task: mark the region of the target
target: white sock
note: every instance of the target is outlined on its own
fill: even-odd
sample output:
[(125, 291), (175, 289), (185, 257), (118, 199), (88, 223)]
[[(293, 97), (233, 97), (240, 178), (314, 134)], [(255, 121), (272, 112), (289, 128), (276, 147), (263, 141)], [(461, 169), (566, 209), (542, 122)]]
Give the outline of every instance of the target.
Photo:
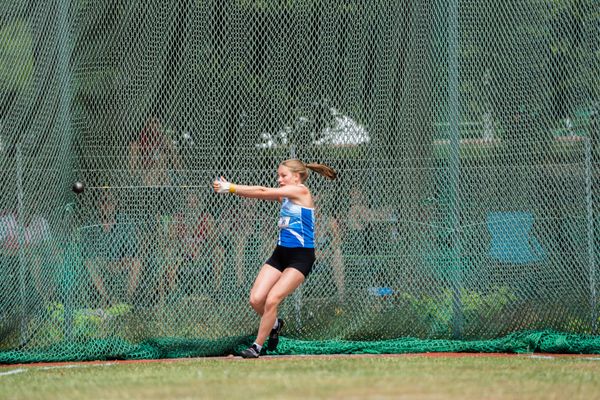
[(258, 344), (255, 341), (252, 346), (256, 348), (255, 349), (259, 352), (261, 351), (262, 347), (262, 346)]
[(279, 324), (279, 322), (278, 318), (276, 318), (273, 328), (273, 329), (277, 329)]

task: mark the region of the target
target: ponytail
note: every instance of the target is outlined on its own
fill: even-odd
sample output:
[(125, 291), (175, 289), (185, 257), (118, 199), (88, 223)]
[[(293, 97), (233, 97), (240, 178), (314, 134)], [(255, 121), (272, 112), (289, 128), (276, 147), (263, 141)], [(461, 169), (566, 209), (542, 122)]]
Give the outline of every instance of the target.
[(305, 164), (301, 161), (297, 159), (288, 159), (280, 164), (284, 165), (289, 168), (291, 172), (299, 173), (302, 182), (304, 183), (308, 177), (308, 169), (312, 170), (321, 175), (331, 180), (335, 180), (337, 176), (337, 172), (330, 167), (324, 164), (315, 163)]
[(337, 172), (330, 167), (324, 164), (312, 163), (308, 164), (306, 164), (306, 167), (312, 170), (330, 180), (334, 180), (337, 176)]

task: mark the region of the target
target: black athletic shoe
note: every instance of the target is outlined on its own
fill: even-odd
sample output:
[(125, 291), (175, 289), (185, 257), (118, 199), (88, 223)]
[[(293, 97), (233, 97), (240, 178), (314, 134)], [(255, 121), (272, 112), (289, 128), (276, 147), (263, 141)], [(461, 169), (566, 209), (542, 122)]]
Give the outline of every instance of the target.
[(259, 353), (257, 349), (253, 346), (252, 346), (247, 349), (240, 352), (240, 356), (243, 358), (257, 358), (259, 357)]
[(270, 333), (267, 345), (267, 349), (268, 351), (272, 351), (276, 350), (277, 347), (279, 342), (279, 335), (284, 325), (284, 321), (283, 320), (278, 318), (278, 323), (277, 328), (272, 329)]

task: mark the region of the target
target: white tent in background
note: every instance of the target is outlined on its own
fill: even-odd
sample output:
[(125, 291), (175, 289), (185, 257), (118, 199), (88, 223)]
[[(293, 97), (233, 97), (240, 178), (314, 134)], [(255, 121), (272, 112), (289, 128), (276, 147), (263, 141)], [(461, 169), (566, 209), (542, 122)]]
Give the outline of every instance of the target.
[(331, 107), (330, 111), (334, 121), (333, 126), (324, 128), (319, 136), (321, 137), (313, 142), (313, 144), (318, 145), (348, 146), (364, 144), (370, 142), (370, 137), (365, 127), (354, 120), (354, 119), (347, 115), (343, 115), (335, 109)]
[[(352, 117), (343, 114), (333, 108), (330, 108), (330, 113), (332, 117), (332, 125), (326, 127), (314, 137), (317, 137), (311, 144), (318, 145), (341, 146), (354, 146), (370, 142), (370, 137), (365, 127), (357, 122)], [(290, 126), (285, 126), (274, 134), (264, 132), (260, 134), (262, 142), (256, 144), (256, 148), (274, 148), (287, 145), (289, 137), (293, 128)], [(307, 117), (299, 117), (296, 126), (301, 126), (305, 124), (309, 121)]]

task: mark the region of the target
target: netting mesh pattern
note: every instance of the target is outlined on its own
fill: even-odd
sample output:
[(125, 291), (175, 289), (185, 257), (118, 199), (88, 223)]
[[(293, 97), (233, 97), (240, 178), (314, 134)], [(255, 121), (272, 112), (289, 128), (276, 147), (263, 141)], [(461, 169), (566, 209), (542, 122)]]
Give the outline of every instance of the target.
[[(308, 281), (279, 308), (286, 325), (280, 353), (443, 351), (517, 351), (536, 348), (528, 338), (555, 335), (578, 345), (550, 346), (558, 351), (597, 352), (600, 298), (598, 179), (600, 88), (600, 5), (596, 0), (406, 1), (299, 0), (287, 1), (226, 1), (56, 0), (41, 2), (18, 0), (0, 4), (0, 362), (43, 360), (218, 355), (233, 352), (257, 331), (258, 319), (247, 302), (252, 281), (276, 244), (278, 204), (211, 193), (210, 182), (219, 175), (243, 184), (276, 186), (276, 166), (288, 157), (328, 164), (340, 173), (334, 182), (313, 175), (307, 182), (317, 201), (317, 261)], [(75, 180), (85, 183), (85, 191), (77, 196), (70, 189)], [(504, 346), (519, 335), (511, 350)]]

